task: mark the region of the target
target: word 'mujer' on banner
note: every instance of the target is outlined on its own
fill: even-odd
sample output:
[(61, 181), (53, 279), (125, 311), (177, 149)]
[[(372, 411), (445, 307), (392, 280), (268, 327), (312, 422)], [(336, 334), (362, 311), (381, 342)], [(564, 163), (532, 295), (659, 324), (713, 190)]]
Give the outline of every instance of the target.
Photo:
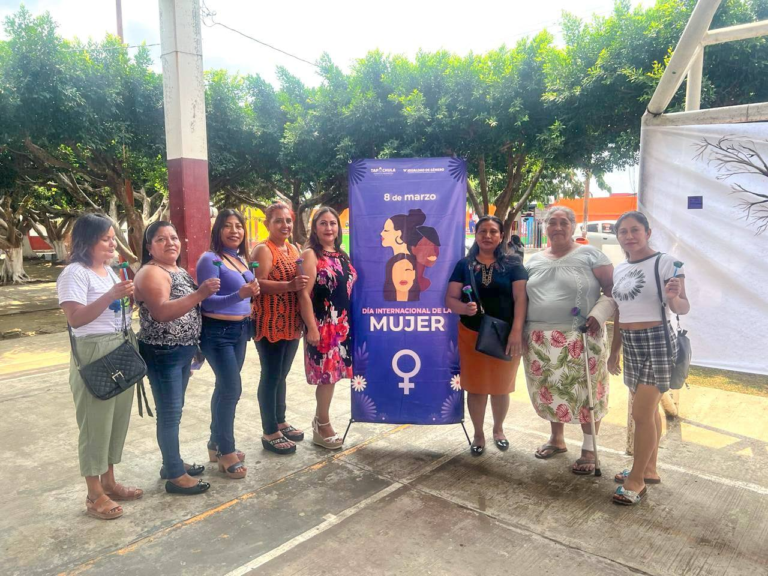
[(453, 157), (423, 159), (356, 160), (349, 167), (351, 257), (359, 275), (352, 306), (353, 354), (352, 419), (362, 422), (436, 424), (459, 423), (463, 418), (463, 396), (460, 388), (457, 340), (457, 318), (443, 304), (449, 278), (457, 261), (463, 257), (466, 201), (466, 163)]

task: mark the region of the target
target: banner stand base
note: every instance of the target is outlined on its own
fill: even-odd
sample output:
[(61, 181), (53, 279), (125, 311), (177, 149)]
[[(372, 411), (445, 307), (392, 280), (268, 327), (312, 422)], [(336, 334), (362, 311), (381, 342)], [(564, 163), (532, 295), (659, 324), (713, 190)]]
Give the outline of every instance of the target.
[[(465, 421), (463, 418), (460, 422), (462, 429), (463, 430), (468, 443), (471, 447), (472, 443), (464, 423)], [(349, 422), (342, 440), (342, 446), (346, 440), (346, 438), (354, 420), (354, 419), (350, 418)]]

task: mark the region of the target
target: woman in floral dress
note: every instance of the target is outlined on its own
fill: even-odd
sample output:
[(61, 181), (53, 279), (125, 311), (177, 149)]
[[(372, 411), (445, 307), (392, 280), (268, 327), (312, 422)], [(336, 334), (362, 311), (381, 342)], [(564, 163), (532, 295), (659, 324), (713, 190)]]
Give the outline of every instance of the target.
[(589, 366), (595, 401), (595, 430), (608, 409), (609, 378), (607, 368), (608, 349), (605, 342), (604, 323), (614, 313), (615, 305), (611, 298), (613, 267), (606, 255), (596, 248), (577, 244), (572, 237), (576, 222), (574, 211), (563, 207), (554, 207), (546, 214), (545, 223), (551, 247), (532, 256), (526, 265), (529, 277), (527, 286), (528, 304), (525, 333), (527, 350), (523, 359), (530, 398), (538, 415), (551, 423), (551, 438), (534, 453), (537, 458), (546, 459), (567, 451), (564, 435), (565, 423), (581, 424), (584, 437), (581, 455), (571, 469), (576, 474), (590, 474), (594, 469), (594, 447), (591, 433), (584, 346), (578, 327), (586, 322), (588, 328)]
[(316, 386), (317, 409), (313, 422), (313, 443), (332, 450), (342, 448), (342, 439), (331, 426), (329, 410), (336, 384), (339, 380), (352, 377), (352, 366), (350, 326), (350, 297), (357, 275), (341, 245), (340, 219), (336, 211), (328, 207), (318, 209), (312, 220), (309, 246), (302, 254), (304, 271), (309, 278), (308, 286), (298, 294), (302, 318), (306, 326), (305, 341), (305, 368), (308, 384)]

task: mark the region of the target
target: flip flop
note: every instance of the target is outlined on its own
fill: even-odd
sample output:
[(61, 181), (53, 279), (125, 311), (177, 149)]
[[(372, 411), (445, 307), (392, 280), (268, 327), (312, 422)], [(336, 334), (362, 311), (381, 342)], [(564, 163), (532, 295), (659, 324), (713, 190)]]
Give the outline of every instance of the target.
[(637, 505), (643, 498), (647, 491), (647, 487), (645, 487), (639, 492), (627, 490), (622, 486), (619, 486), (613, 496), (613, 500), (614, 504), (629, 506)]
[[(536, 450), (534, 454), (535, 457), (539, 459), (548, 459), (558, 454), (564, 453), (568, 451), (567, 448), (561, 448), (548, 444)], [(544, 454), (545, 452), (549, 452), (548, 454)]]
[(300, 431), (293, 426), (291, 425), (286, 427), (278, 430), (288, 439), (293, 442), (298, 442), (303, 441), (305, 436), (304, 432)]
[[(619, 473), (614, 476), (614, 480), (616, 483), (623, 484), (626, 479), (630, 475), (630, 470), (626, 469)], [(661, 479), (649, 478), (644, 478), (645, 484), (652, 485), (656, 485), (661, 483)]]
[[(595, 460), (590, 459), (578, 458), (574, 463), (574, 464), (571, 468), (572, 473), (579, 475), (590, 475), (594, 473), (595, 469)], [(593, 470), (587, 470), (577, 469), (573, 467), (574, 466), (583, 466), (586, 465), (591, 465)]]

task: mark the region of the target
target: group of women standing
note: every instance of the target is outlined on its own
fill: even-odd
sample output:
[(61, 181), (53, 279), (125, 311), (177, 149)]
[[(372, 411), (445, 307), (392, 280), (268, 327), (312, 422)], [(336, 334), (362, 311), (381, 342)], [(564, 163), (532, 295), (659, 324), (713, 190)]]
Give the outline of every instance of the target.
[[(564, 433), (565, 423), (580, 424), (584, 436), (581, 453), (570, 468), (575, 475), (586, 475), (595, 471), (595, 440), (592, 434), (592, 418), (596, 431), (608, 410), (609, 373), (620, 375), (619, 356), (624, 352), (624, 379), (633, 396), (632, 413), (635, 424), (635, 456), (632, 469), (622, 471), (613, 478), (620, 485), (612, 498), (616, 504), (635, 505), (644, 497), (648, 485), (662, 482), (655, 467), (662, 428), (657, 404), (668, 389), (676, 356), (676, 343), (667, 313), (685, 314), (691, 309), (685, 293), (683, 266), (670, 255), (658, 253), (649, 246), (651, 231), (647, 218), (640, 212), (627, 212), (616, 223), (616, 233), (627, 260), (615, 268), (601, 250), (574, 242), (575, 214), (569, 208), (553, 207), (544, 218), (549, 247), (533, 255), (524, 266), (521, 257), (503, 250), (503, 222), (492, 216), (481, 217), (476, 225), (476, 240), (467, 257), (458, 262), (450, 279), (446, 295), (446, 306), (461, 316), (459, 343), (462, 388), (468, 392), (467, 402), (475, 433), (470, 452), (475, 456), (484, 453), (486, 443), (483, 426), (487, 397), (491, 398), (494, 443), (502, 451), (510, 446), (502, 429), (519, 362), (523, 360), (529, 396), (536, 413), (551, 424), (550, 438), (533, 453), (538, 459), (548, 459), (567, 451)], [(481, 312), (506, 322), (510, 328), (506, 351), (512, 360), (496, 359), (477, 350)], [(605, 322), (614, 317), (613, 345), (608, 349)], [(594, 398), (590, 408), (589, 380)], [(586, 325), (586, 339), (579, 330)]]
[[(233, 427), (242, 389), (240, 374), (249, 340), (254, 340), (262, 364), (258, 393), (264, 449), (281, 455), (293, 453), (305, 434), (286, 420), (286, 379), (304, 334), (304, 363), (308, 383), (316, 386), (317, 409), (312, 424), (313, 443), (329, 449), (340, 449), (342, 441), (330, 422), (329, 410), (336, 382), (351, 377), (350, 300), (357, 274), (341, 244), (340, 218), (332, 208), (321, 208), (313, 216), (308, 246), (302, 253), (290, 242), (294, 221), (289, 206), (276, 202), (265, 211), (269, 237), (248, 255), (244, 219), (235, 209), (219, 212), (211, 233), (211, 249), (197, 261), (197, 284), (179, 264), (180, 240), (172, 224), (159, 220), (145, 230), (141, 268), (133, 281), (118, 278), (108, 265), (115, 257), (116, 239), (110, 220), (96, 214), (83, 215), (73, 227), (71, 259), (58, 281), (58, 294), (81, 362), (88, 364), (116, 349), (127, 339), (144, 357), (157, 411), (157, 439), (163, 459), (160, 475), (169, 494), (203, 494), (211, 485), (197, 478), (205, 466), (185, 463), (180, 453), (179, 430), (185, 394), (194, 362), (207, 360), (215, 375), (208, 448), (210, 460), (230, 479), (246, 478), (245, 452), (238, 450)], [(675, 358), (674, 335), (668, 325), (667, 308), (680, 315), (690, 311), (679, 261), (650, 249), (648, 220), (638, 212), (626, 213), (616, 224), (617, 236), (628, 260), (615, 269), (602, 251), (574, 243), (575, 215), (568, 208), (554, 207), (544, 219), (551, 246), (531, 257), (525, 267), (520, 256), (508, 254), (503, 241), (503, 223), (494, 216), (483, 217), (476, 224), (476, 239), (467, 257), (456, 263), (447, 288), (446, 306), (460, 316), (459, 343), (462, 388), (468, 392), (468, 408), (474, 427), (473, 456), (485, 452), (483, 422), (490, 395), (494, 443), (501, 451), (510, 447), (503, 427), (521, 358), (533, 407), (551, 426), (551, 436), (534, 454), (544, 460), (566, 451), (564, 424), (580, 423), (584, 436), (581, 453), (572, 466), (574, 474), (589, 474), (596, 468), (591, 417), (597, 429), (608, 408), (609, 373), (620, 374), (619, 355), (624, 348), (624, 380), (634, 396), (633, 415), (636, 425), (634, 466), (614, 477), (621, 485), (612, 498), (618, 504), (637, 504), (649, 485), (661, 482), (655, 465), (661, 428), (657, 405), (668, 387)], [(69, 374), (79, 428), (80, 469), (88, 488), (86, 511), (97, 519), (115, 519), (124, 513), (118, 502), (140, 499), (144, 491), (117, 483), (113, 467), (120, 462), (134, 394), (133, 388), (104, 401), (89, 393), (73, 357)], [(504, 361), (477, 351), (477, 339), (483, 313), (506, 322), (510, 328)], [(137, 340), (126, 321), (131, 296), (139, 306), (140, 331)], [(613, 315), (615, 331), (612, 347), (608, 349), (604, 323)], [(587, 369), (594, 387), (594, 411), (590, 410)], [(653, 274), (660, 275), (663, 289), (656, 292)], [(578, 327), (587, 325), (586, 349)], [(665, 329), (672, 338), (672, 350), (665, 346)]]
[[(328, 449), (341, 449), (342, 441), (331, 426), (329, 410), (336, 381), (352, 376), (349, 337), (349, 304), (356, 273), (341, 245), (339, 216), (332, 208), (321, 208), (313, 218), (309, 247), (302, 253), (288, 241), (293, 231), (293, 214), (286, 204), (277, 203), (266, 209), (267, 240), (247, 255), (244, 217), (235, 210), (221, 210), (211, 230), (211, 249), (197, 261), (197, 284), (179, 264), (181, 244), (175, 229), (169, 222), (157, 221), (145, 229), (142, 264), (133, 281), (118, 278), (109, 266), (116, 254), (115, 234), (109, 219), (92, 213), (80, 217), (73, 228), (71, 260), (57, 282), (59, 300), (73, 333), (72, 343), (84, 365), (103, 357), (127, 339), (143, 356), (156, 405), (158, 443), (163, 459), (160, 475), (169, 493), (188, 495), (205, 493), (211, 485), (195, 477), (203, 473), (204, 466), (185, 463), (180, 453), (179, 430), (185, 393), (194, 362), (208, 361), (216, 377), (211, 403), (209, 457), (229, 479), (246, 478), (245, 454), (237, 448), (234, 432), (236, 409), (242, 393), (241, 372), (249, 340), (254, 340), (262, 364), (258, 395), (263, 430), (262, 447), (280, 455), (293, 453), (305, 434), (286, 421), (286, 379), (306, 325), (305, 362), (308, 383), (317, 385), (317, 408), (313, 424), (313, 442)], [(80, 467), (88, 488), (86, 513), (100, 519), (115, 519), (124, 513), (118, 502), (142, 498), (142, 489), (125, 487), (115, 480), (113, 466), (120, 462), (134, 395), (134, 387), (108, 400), (98, 400), (88, 390), (73, 357), (69, 375), (80, 432), (79, 445)], [(140, 331), (137, 338), (130, 329), (130, 298), (139, 306)]]

